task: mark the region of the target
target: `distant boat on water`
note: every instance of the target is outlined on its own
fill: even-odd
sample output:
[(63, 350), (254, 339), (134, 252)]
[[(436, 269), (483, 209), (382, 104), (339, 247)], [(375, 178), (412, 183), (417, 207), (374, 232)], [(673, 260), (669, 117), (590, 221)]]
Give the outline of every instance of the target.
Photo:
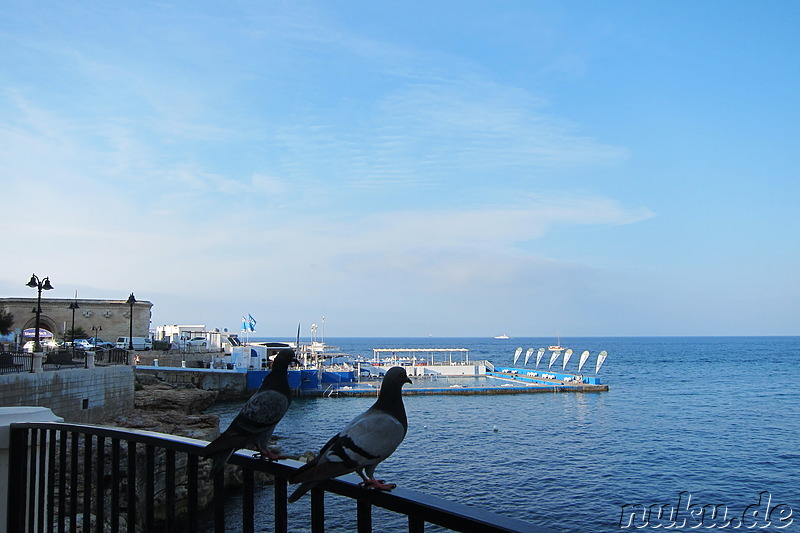
[(550, 346), (548, 348), (549, 351), (557, 352), (561, 352), (565, 349), (560, 345), (560, 333), (558, 336), (558, 341), (556, 345)]
[(493, 337), (496, 339), (510, 339), (510, 338), (507, 334), (503, 334)]

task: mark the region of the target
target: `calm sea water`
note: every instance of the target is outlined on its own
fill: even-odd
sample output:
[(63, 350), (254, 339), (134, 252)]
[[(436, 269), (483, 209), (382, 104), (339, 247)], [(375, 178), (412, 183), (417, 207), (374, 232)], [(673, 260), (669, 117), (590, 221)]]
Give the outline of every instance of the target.
[[(772, 509), (781, 504), (772, 517), (772, 526), (761, 531), (800, 531), (800, 394), (797, 387), (800, 364), (800, 337), (685, 338), (561, 338), (561, 344), (576, 351), (566, 370), (576, 371), (578, 355), (586, 348), (593, 354), (583, 372), (592, 376), (597, 353), (605, 348), (610, 355), (598, 375), (611, 389), (603, 394), (555, 393), (485, 396), (409, 396), (404, 399), (409, 419), (409, 434), (395, 454), (378, 467), (379, 477), (403, 486), (562, 531), (619, 531), (623, 505), (678, 505), (679, 496), (701, 506), (723, 504), (734, 518), (769, 495)], [(374, 398), (296, 399), (276, 431), (285, 454), (317, 450), (346, 423), (371, 405)], [(511, 365), (516, 347), (547, 347), (554, 339), (518, 338), (507, 340), (464, 338), (379, 339), (375, 338), (329, 338), (326, 343), (338, 346), (344, 353), (372, 356), (372, 348), (445, 347), (470, 348), (470, 359), (487, 359), (499, 365)], [(294, 504), (291, 519), (295, 531), (307, 530), (307, 502)], [(224, 430), (242, 404), (220, 404), (208, 411), (219, 415)], [(386, 531), (402, 530), (404, 524), (375, 512), (376, 529)], [(265, 487), (260, 494), (265, 502), (257, 508), (271, 509), (271, 488)], [(701, 530), (714, 521), (690, 522), (681, 531)], [(793, 510), (793, 522), (780, 530), (778, 518)], [(264, 531), (272, 530), (268, 511), (259, 527)], [(355, 525), (344, 523), (338, 529), (329, 525), (328, 531), (350, 531)], [(330, 498), (328, 511), (335, 514), (336, 498)], [(659, 521), (639, 522), (635, 524), (652, 528)], [(534, 367), (535, 354), (527, 365)]]

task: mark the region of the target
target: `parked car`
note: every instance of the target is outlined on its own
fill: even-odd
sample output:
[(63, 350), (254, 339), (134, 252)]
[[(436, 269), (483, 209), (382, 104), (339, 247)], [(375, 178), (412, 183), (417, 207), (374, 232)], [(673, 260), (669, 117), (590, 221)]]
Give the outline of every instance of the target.
[(86, 339), (75, 339), (74, 342), (76, 349), (81, 349), (86, 351), (91, 350), (95, 349), (94, 348), (93, 344)]
[(96, 346), (97, 349), (108, 349), (115, 348), (116, 344), (111, 342), (105, 341), (101, 339), (92, 337), (87, 340), (94, 348)]
[(199, 347), (207, 347), (208, 343), (207, 339), (203, 337), (196, 337), (186, 341), (186, 348)]

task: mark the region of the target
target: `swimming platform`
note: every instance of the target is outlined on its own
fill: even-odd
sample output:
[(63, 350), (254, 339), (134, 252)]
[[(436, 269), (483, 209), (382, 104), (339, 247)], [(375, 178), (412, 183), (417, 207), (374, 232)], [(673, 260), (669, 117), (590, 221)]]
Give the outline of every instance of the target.
[[(608, 385), (600, 383), (599, 378), (577, 375), (509, 367), (495, 367), (480, 376), (461, 376), (411, 375), (413, 383), (403, 387), (403, 395), (476, 395), (575, 392), (604, 392), (609, 390)], [(289, 386), (297, 396), (320, 397), (345, 397), (376, 396), (380, 389), (381, 379), (360, 380), (355, 372), (321, 372), (317, 369), (289, 370)], [(188, 368), (141, 365), (136, 367), (137, 372), (154, 373), (169, 382), (190, 382), (205, 390), (224, 389), (257, 390), (268, 371), (258, 370), (245, 371), (228, 369)]]
[[(451, 378), (446, 381), (451, 385), (440, 387), (428, 382), (423, 386), (417, 386), (413, 383), (403, 387), (403, 396), (424, 395), (485, 395), (508, 394), (547, 393), (572, 392), (588, 392), (593, 393), (609, 391), (608, 385), (600, 383), (596, 378), (592, 378), (595, 383), (587, 383), (560, 379), (536, 377), (510, 372), (502, 372), (502, 368), (498, 371), (486, 372), (486, 379), (479, 385), (463, 384), (463, 382), (469, 382), (471, 378)], [(319, 395), (329, 397), (343, 397), (376, 396), (379, 390), (379, 382), (362, 384), (348, 384), (333, 388)]]

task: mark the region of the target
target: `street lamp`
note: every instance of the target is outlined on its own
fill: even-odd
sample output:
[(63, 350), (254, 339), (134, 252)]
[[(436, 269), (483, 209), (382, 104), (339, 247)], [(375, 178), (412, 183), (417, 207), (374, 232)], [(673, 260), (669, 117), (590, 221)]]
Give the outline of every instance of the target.
[(94, 334), (94, 344), (95, 350), (97, 349), (97, 345), (99, 333), (102, 329), (102, 327), (98, 325), (96, 326), (92, 326), (91, 329), (93, 330)]
[(74, 361), (75, 357), (75, 310), (80, 308), (76, 299), (68, 306), (72, 311), (72, 336), (71, 334), (72, 340), (72, 358)]
[(41, 305), (41, 296), (42, 290), (50, 290), (54, 288), (50, 282), (49, 277), (46, 277), (41, 281), (34, 273), (30, 280), (26, 285), (29, 287), (38, 289), (37, 305), (36, 312), (35, 327), (34, 352), (38, 352), (41, 351), (40, 342), (40, 327)]
[(130, 306), (130, 318), (129, 341), (129, 350), (134, 350), (132, 330), (133, 318), (133, 307), (136, 302), (136, 300), (133, 293), (131, 293), (126, 303)]
[[(102, 327), (98, 325), (90, 327), (94, 333), (94, 350), (96, 353), (99, 333), (102, 329)], [(89, 358), (88, 353), (85, 358), (85, 368), (88, 368), (88, 362)]]

